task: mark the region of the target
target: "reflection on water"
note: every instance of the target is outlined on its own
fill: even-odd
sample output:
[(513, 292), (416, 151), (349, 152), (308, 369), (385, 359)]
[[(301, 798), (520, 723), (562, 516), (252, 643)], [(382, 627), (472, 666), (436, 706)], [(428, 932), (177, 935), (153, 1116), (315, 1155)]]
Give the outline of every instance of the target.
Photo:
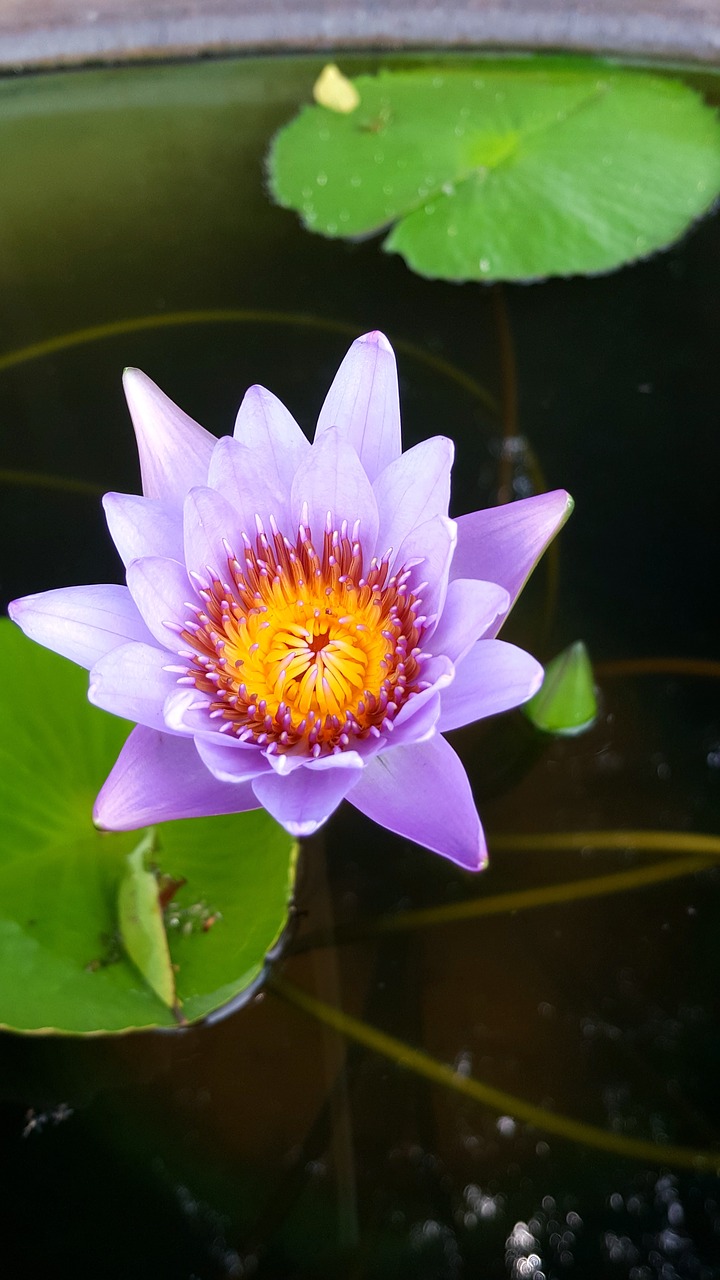
[[(505, 633), (545, 659), (582, 635), (600, 666), (601, 714), (591, 732), (574, 740), (541, 740), (519, 715), (456, 733), (494, 848), (489, 872), (475, 879), (343, 810), (305, 853), (299, 890), (300, 922), (280, 980), (298, 990), (488, 1089), (633, 1143), (658, 1143), (658, 1160), (591, 1148), (502, 1105), (486, 1106), (329, 1027), (270, 990), (234, 1018), (180, 1034), (82, 1042), (2, 1039), (4, 1187), (14, 1226), (3, 1243), (15, 1276), (65, 1266), (109, 1277), (463, 1277), (713, 1278), (719, 1275), (720, 1185), (714, 1174), (668, 1161), (666, 1148), (720, 1149), (717, 1000), (719, 875), (714, 848), (643, 850), (637, 838), (606, 849), (591, 837), (540, 849), (513, 837), (549, 832), (718, 831), (720, 719), (717, 672), (665, 660), (716, 660), (717, 598), (707, 567), (716, 542), (717, 402), (714, 353), (719, 266), (717, 221), (706, 222), (673, 252), (610, 277), (505, 292), (517, 352), (520, 443), (510, 448), (492, 401), (501, 398), (496, 307), (484, 289), (424, 283), (370, 243), (351, 247), (305, 236), (290, 214), (266, 206), (261, 161), (269, 136), (307, 92), (318, 66), (297, 60), (118, 70), (0, 82), (0, 133), (4, 178), (0, 209), (0, 401), (4, 595), (120, 576), (94, 491), (137, 488), (138, 474), (118, 377), (124, 364), (140, 365), (192, 415), (219, 433), (228, 430), (247, 384), (269, 384), (309, 428), (349, 336), (379, 326), (399, 345), (406, 444), (443, 431), (459, 445), (453, 499), (456, 513), (494, 501), (498, 488), (569, 487), (578, 505), (558, 548), (529, 589)], [(481, 896), (484, 912), (393, 927), (397, 914), (462, 904)], [(120, 329), (10, 360), (3, 356), (55, 337), (123, 322)], [(175, 312), (206, 315), (163, 325)]]

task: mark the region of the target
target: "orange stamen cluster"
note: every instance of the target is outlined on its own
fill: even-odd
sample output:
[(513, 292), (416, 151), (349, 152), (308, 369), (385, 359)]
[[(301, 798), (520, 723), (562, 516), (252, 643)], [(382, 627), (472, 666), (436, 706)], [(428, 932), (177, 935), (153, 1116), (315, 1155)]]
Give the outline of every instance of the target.
[(294, 545), (271, 523), (269, 537), (260, 522), (254, 546), (245, 534), (243, 558), (238, 558), (227, 543), (227, 578), (214, 574), (198, 581), (197, 593), (201, 602), (181, 633), (190, 648), (186, 682), (211, 697), (210, 716), (221, 721), (220, 731), (279, 753), (301, 745), (314, 756), (350, 749), (360, 739), (388, 734), (401, 705), (424, 685), (420, 672), (422, 656), (419, 644), (426, 619), (418, 615), (421, 601), (407, 589), (408, 571), (390, 574), (388, 559), (373, 559), (365, 571), (357, 527), (349, 537), (347, 525), (333, 530), (329, 517), (320, 554), (316, 550), (308, 527), (301, 524)]

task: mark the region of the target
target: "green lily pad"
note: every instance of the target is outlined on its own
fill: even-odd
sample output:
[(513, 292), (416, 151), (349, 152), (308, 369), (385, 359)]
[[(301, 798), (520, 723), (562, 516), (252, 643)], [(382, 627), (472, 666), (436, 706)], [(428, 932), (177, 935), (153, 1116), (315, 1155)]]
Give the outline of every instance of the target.
[(487, 61), (469, 68), (386, 71), (352, 80), (361, 100), (355, 110), (344, 113), (309, 105), (275, 137), (269, 158), (270, 187), (277, 202), (300, 212), (305, 227), (330, 237), (362, 237), (391, 228), (382, 248), (401, 254), (412, 269), (425, 276), (453, 280), (525, 280), (608, 271), (674, 242), (714, 201), (720, 189), (720, 129), (717, 116), (692, 89), (675, 80), (580, 59)]
[[(11, 622), (0, 619), (0, 654), (4, 673), (0, 699), (0, 1025), (16, 1030), (92, 1033), (178, 1025), (169, 1000), (169, 973), (157, 967), (164, 928), (182, 1020), (193, 1021), (255, 989), (265, 970), (266, 957), (285, 927), (294, 877), (296, 849), (288, 835), (264, 811), (162, 824), (154, 828), (151, 854), (143, 832), (106, 833), (95, 830), (91, 816), (94, 799), (126, 737), (129, 725), (87, 703), (87, 673), (26, 639)], [(154, 960), (127, 933), (133, 895), (144, 893), (145, 928), (155, 867), (181, 885), (154, 927)]]

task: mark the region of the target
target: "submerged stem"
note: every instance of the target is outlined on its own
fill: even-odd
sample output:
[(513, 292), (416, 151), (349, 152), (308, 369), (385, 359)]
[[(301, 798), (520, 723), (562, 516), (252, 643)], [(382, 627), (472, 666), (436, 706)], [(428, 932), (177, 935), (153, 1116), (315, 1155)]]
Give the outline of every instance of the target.
[(507, 1114), (565, 1140), (632, 1159), (696, 1170), (720, 1171), (720, 1152), (634, 1139), (559, 1114), (493, 1087), (475, 1078), (463, 1075), (429, 1055), (313, 996), (280, 977), (271, 977), (268, 987), (275, 995), (346, 1037), (441, 1086), (446, 1087), (502, 1114)]

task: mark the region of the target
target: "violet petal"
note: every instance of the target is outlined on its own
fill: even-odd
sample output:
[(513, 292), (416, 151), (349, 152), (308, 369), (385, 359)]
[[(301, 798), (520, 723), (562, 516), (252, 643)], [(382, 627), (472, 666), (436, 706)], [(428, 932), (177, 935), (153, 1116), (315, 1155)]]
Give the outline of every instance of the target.
[(86, 668), (91, 668), (105, 653), (130, 640), (152, 643), (152, 637), (126, 587), (112, 583), (62, 588), (27, 596), (10, 603), (8, 610), (10, 616), (31, 639)]
[(255, 385), (248, 389), (238, 412), (234, 434), (236, 440), (257, 453), (269, 485), (285, 493), (289, 492), (292, 478), (309, 448), (309, 443), (295, 419), (275, 395), (263, 387)]
[(182, 515), (179, 506), (135, 495), (111, 492), (104, 495), (103, 505), (109, 530), (118, 551), (125, 565), (142, 556), (156, 555), (176, 559), (182, 558), (183, 548)]
[(386, 735), (385, 749), (425, 741), (435, 734), (441, 708), (440, 692), (435, 686), (413, 695), (404, 705)]
[(179, 408), (139, 369), (125, 369), (123, 385), (137, 440), (144, 495), (149, 498), (172, 501), (181, 503), (189, 488), (206, 483), (209, 464), (216, 437), (209, 433)]
[(162, 713), (165, 727), (169, 732), (189, 736), (212, 731), (213, 722), (209, 719), (211, 695), (200, 691), (192, 686), (176, 686), (165, 697)]
[(476, 643), (456, 669), (455, 681), (443, 692), (439, 728), (443, 732), (519, 706), (533, 695), (542, 684), (543, 668), (531, 655), (511, 644), (497, 640), (483, 640)]
[(487, 860), (485, 841), (467, 776), (459, 758), (444, 738), (437, 734), (425, 742), (404, 746), (376, 757), (367, 766), (358, 784), (348, 796), (349, 801), (368, 817), (392, 831), (445, 856), (461, 866), (474, 871), (484, 866)]
[(422, 603), (421, 614), (430, 617), (440, 613), (444, 605), (450, 570), (456, 543), (455, 522), (445, 517), (436, 516), (414, 529), (397, 550), (392, 566), (395, 573), (404, 566), (412, 565), (408, 582), (409, 590), (418, 593)]
[[(573, 508), (573, 501), (563, 489), (465, 515), (458, 518), (458, 542), (451, 570), (452, 578), (476, 578), (499, 583), (509, 592), (512, 606), (536, 563), (549, 543), (565, 522)], [(491, 634), (496, 634), (500, 626), (498, 621)]]
[[(185, 562), (189, 571), (194, 571), (206, 579), (208, 568), (217, 574), (222, 582), (228, 581), (228, 554), (223, 541), (228, 542), (236, 556), (243, 560), (243, 547), (241, 536), (240, 517), (234, 508), (218, 491), (205, 487), (196, 487), (187, 495), (184, 506), (184, 528)], [(253, 538), (254, 530), (249, 530), (247, 535)]]
[(138, 726), (131, 733), (97, 798), (94, 810), (94, 820), (101, 827), (111, 830), (126, 830), (168, 820), (226, 814), (258, 808), (259, 804), (249, 783), (230, 785), (215, 780), (200, 759), (192, 740)]
[(154, 638), (168, 650), (176, 652), (180, 648), (187, 648), (185, 642), (181, 641), (175, 628), (183, 626), (188, 620), (193, 621), (192, 611), (188, 606), (195, 598), (194, 588), (190, 582), (184, 565), (177, 561), (157, 556), (148, 556), (130, 563), (127, 570), (127, 581), (129, 590), (138, 609)]
[(355, 522), (359, 520), (359, 535), (366, 561), (375, 553), (379, 520), (377, 505), (372, 488), (353, 446), (346, 441), (338, 429), (329, 427), (312, 448), (301, 464), (293, 480), (291, 492), (291, 507), (294, 524), (304, 522), (306, 513), (316, 551), (321, 549), (328, 511), (331, 515), (334, 529), (339, 529), (342, 522), (347, 520), (350, 536)]
[(270, 771), (270, 763), (257, 746), (252, 750), (238, 751), (218, 739), (216, 734), (214, 741), (204, 736), (195, 738), (195, 745), (202, 762), (217, 780), (233, 785), (244, 782)]
[(88, 693), (89, 701), (111, 713), (155, 729), (164, 730), (163, 705), (166, 698), (176, 685), (177, 677), (163, 669), (168, 657), (167, 653), (150, 645), (138, 643), (128, 643), (119, 646), (103, 656), (91, 669)]
[(274, 517), (280, 530), (292, 536), (288, 498), (292, 476), (286, 486), (278, 479), (274, 468), (268, 468), (264, 452), (241, 443), (231, 437), (223, 437), (213, 451), (207, 484), (222, 495), (237, 512), (236, 525), (254, 541), (256, 536), (256, 516), (260, 518), (268, 535), (270, 531), (270, 516)]
[(451, 661), (444, 656), (437, 656), (423, 664), (423, 677), (431, 681), (428, 687), (412, 695), (400, 709), (393, 722), (393, 726), (387, 735), (388, 746), (424, 740), (431, 735), (439, 717), (441, 692), (448, 687), (454, 678), (455, 670)]
[(506, 614), (511, 600), (506, 590), (494, 583), (468, 579), (456, 579), (449, 583), (441, 618), (424, 643), (433, 653), (445, 654), (455, 663), (459, 662), (477, 640), (486, 634), (497, 620)]
[(311, 835), (322, 825), (343, 799), (355, 786), (364, 772), (362, 768), (329, 767), (321, 770), (301, 768), (284, 777), (271, 773), (257, 778), (251, 783), (257, 799), (290, 834), (298, 838)]
[(371, 482), (401, 453), (400, 412), (397, 373), (394, 353), (387, 339), (380, 332), (370, 332), (353, 343), (340, 366), (320, 412), (315, 437), (316, 444), (327, 430), (336, 427), (355, 449)]
[(450, 493), (450, 475), (454, 453), (453, 442), (444, 437), (438, 436), (421, 442), (390, 463), (379, 475), (373, 485), (380, 515), (378, 549), (381, 555), (398, 548), (416, 527), (434, 516), (447, 516)]

